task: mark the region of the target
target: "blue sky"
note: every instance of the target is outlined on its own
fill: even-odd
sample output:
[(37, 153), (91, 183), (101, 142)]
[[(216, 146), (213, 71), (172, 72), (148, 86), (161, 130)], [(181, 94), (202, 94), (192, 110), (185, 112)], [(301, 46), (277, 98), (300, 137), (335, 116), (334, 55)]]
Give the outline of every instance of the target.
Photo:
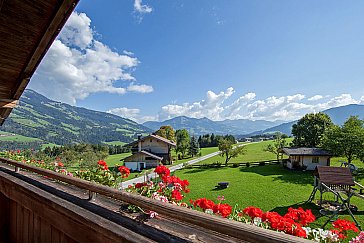
[(329, 108), (353, 103), (364, 104), (364, 1), (288, 1), (194, 0), (159, 0), (151, 1), (131, 0), (81, 1), (59, 36), (47, 54), (30, 83), (30, 87), (52, 99), (96, 110), (106, 111), (141, 122), (148, 120), (162, 120), (181, 115), (199, 118), (206, 117), (215, 120), (243, 118), (273, 120), (294, 120), (309, 112), (315, 112)]

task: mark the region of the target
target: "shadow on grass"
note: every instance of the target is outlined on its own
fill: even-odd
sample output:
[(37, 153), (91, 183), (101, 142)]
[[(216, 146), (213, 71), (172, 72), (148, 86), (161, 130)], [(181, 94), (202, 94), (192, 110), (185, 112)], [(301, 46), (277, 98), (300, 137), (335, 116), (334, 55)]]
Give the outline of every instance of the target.
[(226, 169), (229, 167), (217, 167), (211, 168), (205, 167), (207, 168), (195, 168), (197, 169), (192, 168), (186, 169), (184, 170), (186, 174), (191, 174), (203, 172), (210, 171), (216, 171)]
[(290, 170), (286, 168), (283, 168), (282, 165), (266, 165), (264, 166), (260, 166), (244, 167), (240, 168), (241, 173), (242, 172), (249, 173), (255, 173), (264, 176), (275, 176), (273, 180), (274, 181), (280, 181), (288, 183), (306, 185), (312, 185), (314, 180), (312, 171), (300, 171)]
[(306, 210), (307, 209), (311, 209), (313, 214), (318, 218), (322, 216), (319, 212), (319, 210), (320, 208), (315, 204), (311, 202), (302, 202), (298, 203), (287, 206), (276, 207), (270, 210), (279, 213), (280, 215), (284, 215), (288, 212), (288, 208), (290, 208), (291, 207), (296, 209), (297, 208), (301, 207)]

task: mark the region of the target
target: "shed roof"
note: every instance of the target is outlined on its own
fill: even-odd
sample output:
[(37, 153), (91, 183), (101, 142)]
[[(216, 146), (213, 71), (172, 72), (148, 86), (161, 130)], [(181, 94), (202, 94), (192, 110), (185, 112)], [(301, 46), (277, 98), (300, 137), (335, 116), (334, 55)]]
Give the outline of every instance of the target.
[(125, 158), (124, 159), (133, 157), (134, 156), (139, 154), (143, 154), (149, 156), (158, 160), (161, 161), (163, 160), (163, 157), (160, 157), (149, 152), (143, 150), (138, 152), (134, 154), (132, 154), (132, 155)]
[(339, 167), (321, 166), (317, 166), (314, 173), (315, 176), (319, 177), (320, 181), (326, 184), (327, 185), (348, 185), (353, 186), (355, 185), (354, 180), (349, 168), (347, 167)]
[(329, 152), (323, 149), (319, 148), (313, 148), (302, 147), (298, 148), (283, 148), (283, 152), (288, 155), (291, 156), (309, 155), (310, 156), (333, 156)]
[(0, 97), (0, 124), (1, 126), (16, 105), (19, 99), (40, 62), (77, 4), (79, 0), (40, 0), (34, 1), (14, 0), (8, 1), (0, 0)]
[(139, 142), (137, 141), (142, 141), (152, 138), (154, 138), (158, 140), (168, 144), (172, 146), (176, 147), (176, 143), (173, 141), (167, 139), (158, 135), (152, 134), (149, 135), (141, 138), (140, 139), (129, 144), (129, 146), (134, 146)]

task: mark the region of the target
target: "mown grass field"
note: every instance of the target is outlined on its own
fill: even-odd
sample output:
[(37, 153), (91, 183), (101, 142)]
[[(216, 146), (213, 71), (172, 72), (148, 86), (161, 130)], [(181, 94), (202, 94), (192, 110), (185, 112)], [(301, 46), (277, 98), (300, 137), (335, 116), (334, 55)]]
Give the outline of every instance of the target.
[(0, 141), (8, 141), (23, 142), (40, 141), (41, 141), (40, 139), (36, 138), (28, 137), (20, 135), (12, 135), (8, 133), (4, 132), (0, 132), (0, 134), (6, 135), (0, 137)]
[[(239, 156), (230, 160), (229, 163), (250, 162), (254, 162), (268, 160), (274, 160), (276, 159), (276, 155), (272, 153), (264, 151), (263, 152), (263, 148), (267, 146), (270, 143), (272, 143), (272, 141), (262, 141), (264, 142), (252, 143), (247, 143), (245, 146), (245, 152), (243, 155), (239, 155)], [(219, 155), (213, 157), (206, 160), (200, 162), (199, 164), (207, 164), (216, 163), (216, 162), (224, 164), (225, 162), (225, 158)], [(287, 139), (287, 142), (290, 143), (292, 139)], [(288, 157), (283, 157), (286, 158)]]
[[(256, 206), (265, 211), (275, 211), (284, 214), (289, 207), (302, 207), (306, 209), (312, 209), (314, 214), (319, 219), (310, 227), (321, 227), (328, 218), (325, 216), (320, 215), (318, 206), (313, 203), (306, 203), (313, 189), (313, 175), (311, 171), (294, 171), (284, 168), (280, 165), (264, 165), (266, 166), (242, 167), (234, 168), (230, 167), (208, 168), (189, 168), (177, 171), (174, 173), (181, 178), (189, 180), (191, 192), (187, 194), (185, 200), (194, 199), (205, 197), (216, 201), (217, 196), (225, 196), (225, 202), (233, 205), (237, 205), (242, 208), (249, 206)], [(231, 162), (243, 162), (276, 159), (273, 154), (262, 151), (262, 147), (266, 146), (267, 142), (246, 145), (247, 153), (237, 158)], [(364, 200), (356, 197), (351, 200), (352, 204), (358, 205), (359, 211), (355, 215), (360, 224), (364, 226)], [(200, 163), (203, 164), (207, 162), (213, 163), (217, 160), (224, 162), (223, 157), (216, 156)], [(229, 182), (229, 187), (225, 189), (216, 189), (217, 182), (225, 182)], [(331, 162), (331, 166), (340, 166), (340, 160), (345, 160), (345, 158), (333, 158)], [(364, 184), (364, 173), (355, 177), (359, 183)], [(325, 193), (323, 198), (327, 200), (334, 200), (333, 194)], [(339, 217), (352, 220), (347, 212), (343, 212)], [(363, 163), (359, 161), (353, 161), (358, 168), (363, 167)], [(319, 198), (318, 192), (315, 199)]]

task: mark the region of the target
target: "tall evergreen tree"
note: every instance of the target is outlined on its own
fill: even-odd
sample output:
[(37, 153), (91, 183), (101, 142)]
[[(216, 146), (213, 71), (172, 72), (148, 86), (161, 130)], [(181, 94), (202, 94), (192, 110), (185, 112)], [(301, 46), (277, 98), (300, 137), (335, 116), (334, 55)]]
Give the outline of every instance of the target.
[(196, 136), (192, 136), (190, 140), (189, 149), (188, 147), (188, 152), (190, 156), (194, 157), (198, 155), (200, 150), (199, 145), (195, 137)]

